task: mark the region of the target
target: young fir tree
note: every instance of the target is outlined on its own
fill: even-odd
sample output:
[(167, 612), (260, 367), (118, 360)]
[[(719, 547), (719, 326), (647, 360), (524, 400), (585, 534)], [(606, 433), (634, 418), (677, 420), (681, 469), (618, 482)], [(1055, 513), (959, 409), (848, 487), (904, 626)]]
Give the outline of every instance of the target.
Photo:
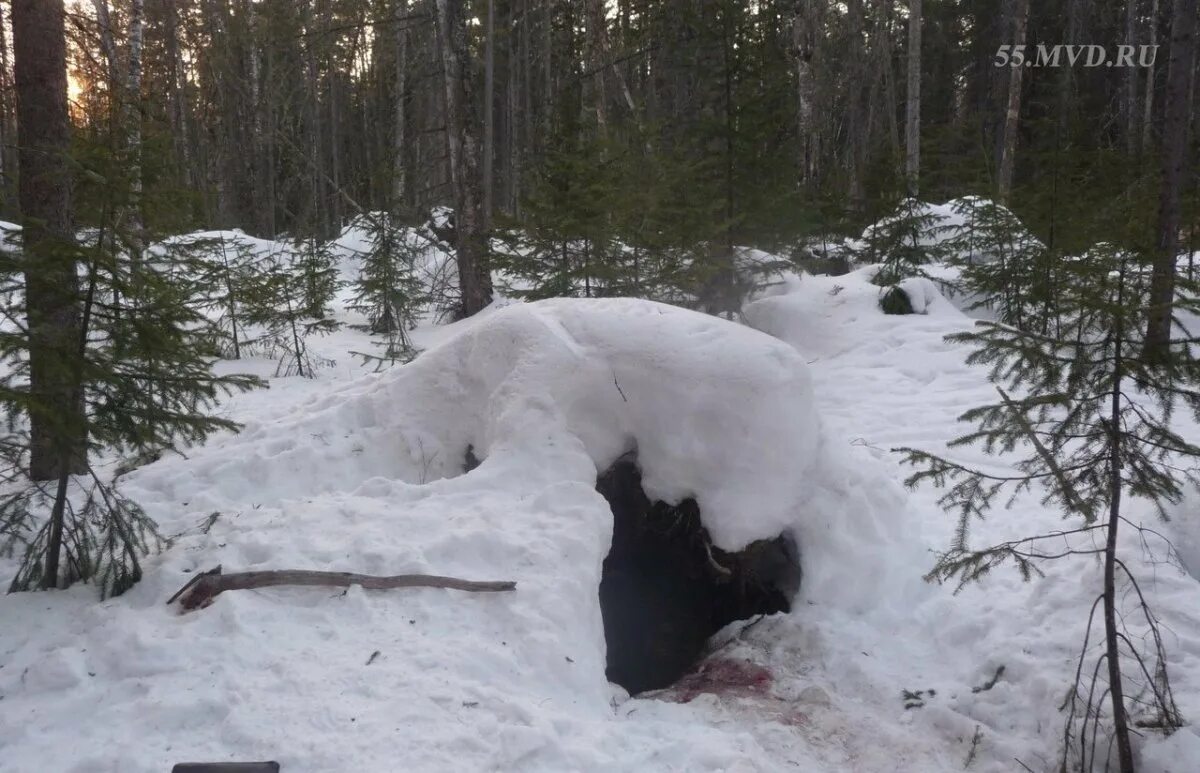
[(296, 275), (298, 282), (300, 311), (306, 317), (313, 320), (329, 320), (329, 307), (340, 286), (337, 267), (337, 258), (330, 243), (322, 242), (314, 235), (298, 241), (293, 248), (294, 256), (289, 270)]
[(854, 248), (853, 257), (859, 263), (879, 263), (880, 265), (872, 281), (881, 288), (880, 307), (888, 314), (912, 314), (912, 306), (899, 284), (904, 279), (926, 276), (924, 266), (944, 256), (945, 252), (938, 240), (945, 227), (941, 223), (941, 218), (918, 199), (909, 197), (901, 201), (891, 213), (867, 229), (862, 236), (861, 245)]
[(262, 264), (261, 281), (255, 280), (252, 293), (245, 298), (247, 320), (260, 331), (254, 342), (270, 351), (282, 352), (275, 373), (276, 377), (299, 376), (312, 379), (320, 362), (309, 353), (307, 339), (313, 335), (324, 335), (336, 331), (340, 324), (329, 315), (329, 306), (338, 287), (337, 278), (330, 275), (331, 253), (326, 246), (313, 246), (311, 250), (303, 247), (299, 253), (280, 251), (265, 257)]
[[(1124, 515), (1130, 498), (1146, 500), (1163, 516), (1166, 503), (1180, 500), (1185, 482), (1196, 478), (1195, 465), (1200, 449), (1171, 428), (1175, 410), (1183, 407), (1200, 420), (1200, 362), (1192, 352), (1198, 340), (1177, 321), (1169, 359), (1149, 363), (1141, 357), (1147, 318), (1149, 276), (1145, 262), (1110, 247), (1102, 247), (1064, 265), (1058, 300), (1059, 324), (1052, 336), (998, 322), (978, 322), (975, 330), (950, 336), (948, 340), (976, 347), (968, 362), (989, 366), (999, 401), (967, 412), (960, 418), (976, 428), (949, 444), (953, 448), (979, 444), (987, 454), (1021, 454), (1011, 475), (978, 469), (924, 451), (898, 448), (918, 470), (906, 481), (911, 487), (927, 481), (947, 489), (941, 505), (958, 513), (958, 526), (953, 544), (938, 559), (926, 579), (963, 584), (979, 580), (997, 566), (1010, 561), (1026, 579), (1041, 573), (1040, 562), (1067, 556), (1097, 556), (1103, 565), (1103, 581), (1090, 615), (1074, 683), (1065, 707), (1064, 767), (1070, 757), (1084, 770), (1108, 766), (1107, 748), (1114, 748), (1120, 771), (1132, 773), (1131, 724), (1170, 731), (1182, 722), (1171, 692), (1158, 623), (1141, 592), (1136, 575), (1117, 552), (1121, 524), (1141, 530)], [(968, 545), (971, 520), (1037, 486), (1045, 503), (1056, 506), (1071, 523), (1062, 531), (1022, 538), (980, 549)], [(1200, 311), (1196, 285), (1181, 286), (1176, 313)], [(1101, 607), (1102, 643), (1096, 652), (1091, 645), (1096, 610)], [(1099, 742), (1105, 698), (1112, 744)], [(1099, 548), (1091, 536), (1104, 538)]]
[(952, 209), (964, 218), (964, 225), (954, 229), (941, 246), (960, 268), (961, 274), (955, 290), (967, 294), (971, 310), (986, 309), (1000, 322), (1024, 329), (1034, 325), (1043, 333), (1056, 317), (1054, 310), (1055, 286), (1059, 280), (1058, 269), (1063, 263), (1062, 257), (1050, 250), (1031, 234), (1009, 209), (990, 200), (971, 196), (959, 200)]
[(505, 290), (509, 295), (530, 299), (553, 297), (590, 297), (618, 293), (617, 287), (632, 284), (625, 275), (620, 244), (614, 231), (613, 218), (620, 207), (620, 161), (609, 153), (617, 150), (601, 140), (571, 137), (549, 153), (531, 182), (531, 189), (523, 207), (525, 225), (507, 232), (503, 237), (504, 249), (493, 258), (493, 265), (510, 280)]
[(174, 239), (159, 249), (169, 249), (179, 268), (174, 281), (190, 288), (189, 302), (207, 320), (222, 357), (228, 359), (241, 359), (250, 340), (247, 336), (247, 307), (249, 300), (260, 296), (267, 279), (263, 257), (258, 254), (247, 239), (218, 236), (195, 239)]
[(381, 367), (410, 361), (418, 354), (407, 333), (415, 326), (418, 311), (426, 301), (424, 289), (415, 269), (416, 259), (426, 247), (426, 241), (408, 229), (400, 227), (392, 215), (378, 212), (369, 214), (362, 222), (366, 229), (367, 247), (360, 257), (361, 263), (359, 278), (354, 284), (355, 293), (348, 307), (367, 316), (366, 330), (381, 339), (382, 354), (357, 353), (360, 357)]
[[(83, 426), (61, 423), (56, 430), (70, 437), (82, 432), (87, 440), (88, 457), (83, 475), (62, 474), (50, 484), (30, 480), (21, 472), (28, 449), (28, 415), (46, 409), (27, 388), (29, 340), (24, 325), (6, 326), (0, 334), (0, 358), (8, 371), (0, 383), (0, 400), (8, 417), (7, 432), (0, 446), (1, 479), (8, 485), (0, 504), (0, 551), (22, 555), (10, 590), (63, 586), (79, 580), (95, 581), (104, 596), (120, 594), (141, 577), (140, 558), (161, 542), (153, 522), (139, 505), (119, 492), (115, 479), (102, 476), (91, 460), (112, 453), (127, 454), (142, 462), (205, 440), (214, 431), (237, 429), (236, 423), (209, 413), (222, 395), (262, 385), (251, 376), (214, 376), (210, 367), (218, 354), (204, 321), (188, 299), (186, 283), (176, 281), (179, 266), (171, 249), (157, 251), (152, 261), (135, 256), (117, 207), (105, 207), (89, 245), (72, 248), (86, 271), (79, 300), (81, 333), (69, 360), (69, 377), (85, 407)], [(5, 270), (2, 314), (11, 321), (24, 319), (23, 288), (19, 275)], [(94, 176), (112, 187), (115, 177)], [(147, 232), (141, 228), (135, 238), (144, 238)]]

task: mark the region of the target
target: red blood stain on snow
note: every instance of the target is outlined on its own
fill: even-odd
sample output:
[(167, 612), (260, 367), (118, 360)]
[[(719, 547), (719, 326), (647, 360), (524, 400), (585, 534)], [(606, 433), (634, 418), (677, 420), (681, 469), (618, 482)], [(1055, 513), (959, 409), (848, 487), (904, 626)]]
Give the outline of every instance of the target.
[(721, 696), (748, 697), (764, 697), (772, 684), (772, 674), (768, 669), (745, 660), (726, 658), (713, 658), (704, 662), (694, 671), (681, 678), (676, 684), (664, 691), (657, 697), (675, 702), (686, 703), (705, 693)]

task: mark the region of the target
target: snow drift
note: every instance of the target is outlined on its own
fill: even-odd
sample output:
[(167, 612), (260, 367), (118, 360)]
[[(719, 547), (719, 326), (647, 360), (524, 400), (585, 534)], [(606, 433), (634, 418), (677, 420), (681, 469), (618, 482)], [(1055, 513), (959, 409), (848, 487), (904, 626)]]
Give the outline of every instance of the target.
[[(279, 759), (287, 770), (405, 769), (607, 769), (651, 756), (662, 742), (656, 724), (620, 721), (613, 713), (597, 587), (612, 531), (612, 512), (595, 487), (597, 472), (636, 446), (648, 494), (671, 502), (694, 495), (715, 544), (730, 549), (792, 529), (804, 553), (804, 599), (853, 612), (888, 592), (890, 556), (900, 549), (897, 496), (849, 463), (844, 445), (823, 440), (805, 362), (785, 343), (743, 326), (657, 303), (628, 300), (553, 300), (494, 310), (468, 322), (407, 366), (359, 379), (298, 404), (261, 407), (244, 431), (131, 474), (127, 488), (174, 539), (172, 548), (150, 564), (145, 580), (126, 595), (98, 606), (86, 587), (65, 593), (61, 615), (41, 616), (42, 594), (7, 597), (0, 610), (38, 625), (2, 633), (0, 770), (151, 772), (185, 759)], [(220, 563), (228, 570), (299, 568), (384, 574), (422, 572), (518, 581), (516, 593), (481, 597), (431, 589), (379, 592), (283, 589), (225, 594), (210, 608), (181, 618), (161, 603), (193, 573)], [(697, 724), (671, 757), (689, 769), (723, 768), (747, 758), (769, 767), (772, 757), (746, 738)], [(75, 745), (63, 744), (48, 718), (72, 715)], [(484, 463), (462, 475), (468, 443)]]

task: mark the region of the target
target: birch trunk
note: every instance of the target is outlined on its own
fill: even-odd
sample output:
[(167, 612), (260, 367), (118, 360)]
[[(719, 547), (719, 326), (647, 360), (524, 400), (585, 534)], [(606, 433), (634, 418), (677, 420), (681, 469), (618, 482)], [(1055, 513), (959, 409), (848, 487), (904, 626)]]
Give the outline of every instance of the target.
[(130, 204), (125, 220), (125, 226), (129, 229), (136, 260), (141, 258), (143, 221), (141, 206), (143, 185), (141, 157), (142, 145), (141, 112), (141, 97), (144, 18), (144, 0), (131, 0), (128, 36), (129, 51), (123, 105), (123, 123), (130, 183)]

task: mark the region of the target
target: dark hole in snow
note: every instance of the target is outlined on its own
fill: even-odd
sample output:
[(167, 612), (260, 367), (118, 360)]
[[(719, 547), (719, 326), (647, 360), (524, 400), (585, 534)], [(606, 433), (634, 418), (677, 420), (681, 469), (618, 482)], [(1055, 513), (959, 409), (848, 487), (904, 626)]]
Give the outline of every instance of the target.
[(464, 474), (470, 472), (478, 467), (481, 463), (475, 453), (473, 444), (468, 444), (465, 451), (463, 469)]
[(607, 647), (607, 677), (633, 694), (669, 686), (693, 668), (712, 635), (732, 621), (788, 610), (802, 579), (798, 548), (790, 534), (752, 543), (734, 554), (713, 546), (701, 520), (696, 500), (688, 498), (676, 505), (650, 501), (642, 488), (640, 470), (632, 453), (620, 459), (597, 479), (597, 491), (608, 500), (614, 516), (613, 546), (605, 560), (599, 592)]
[(885, 314), (898, 315), (914, 314), (915, 310), (907, 292), (898, 286), (892, 286), (881, 294), (880, 306)]

